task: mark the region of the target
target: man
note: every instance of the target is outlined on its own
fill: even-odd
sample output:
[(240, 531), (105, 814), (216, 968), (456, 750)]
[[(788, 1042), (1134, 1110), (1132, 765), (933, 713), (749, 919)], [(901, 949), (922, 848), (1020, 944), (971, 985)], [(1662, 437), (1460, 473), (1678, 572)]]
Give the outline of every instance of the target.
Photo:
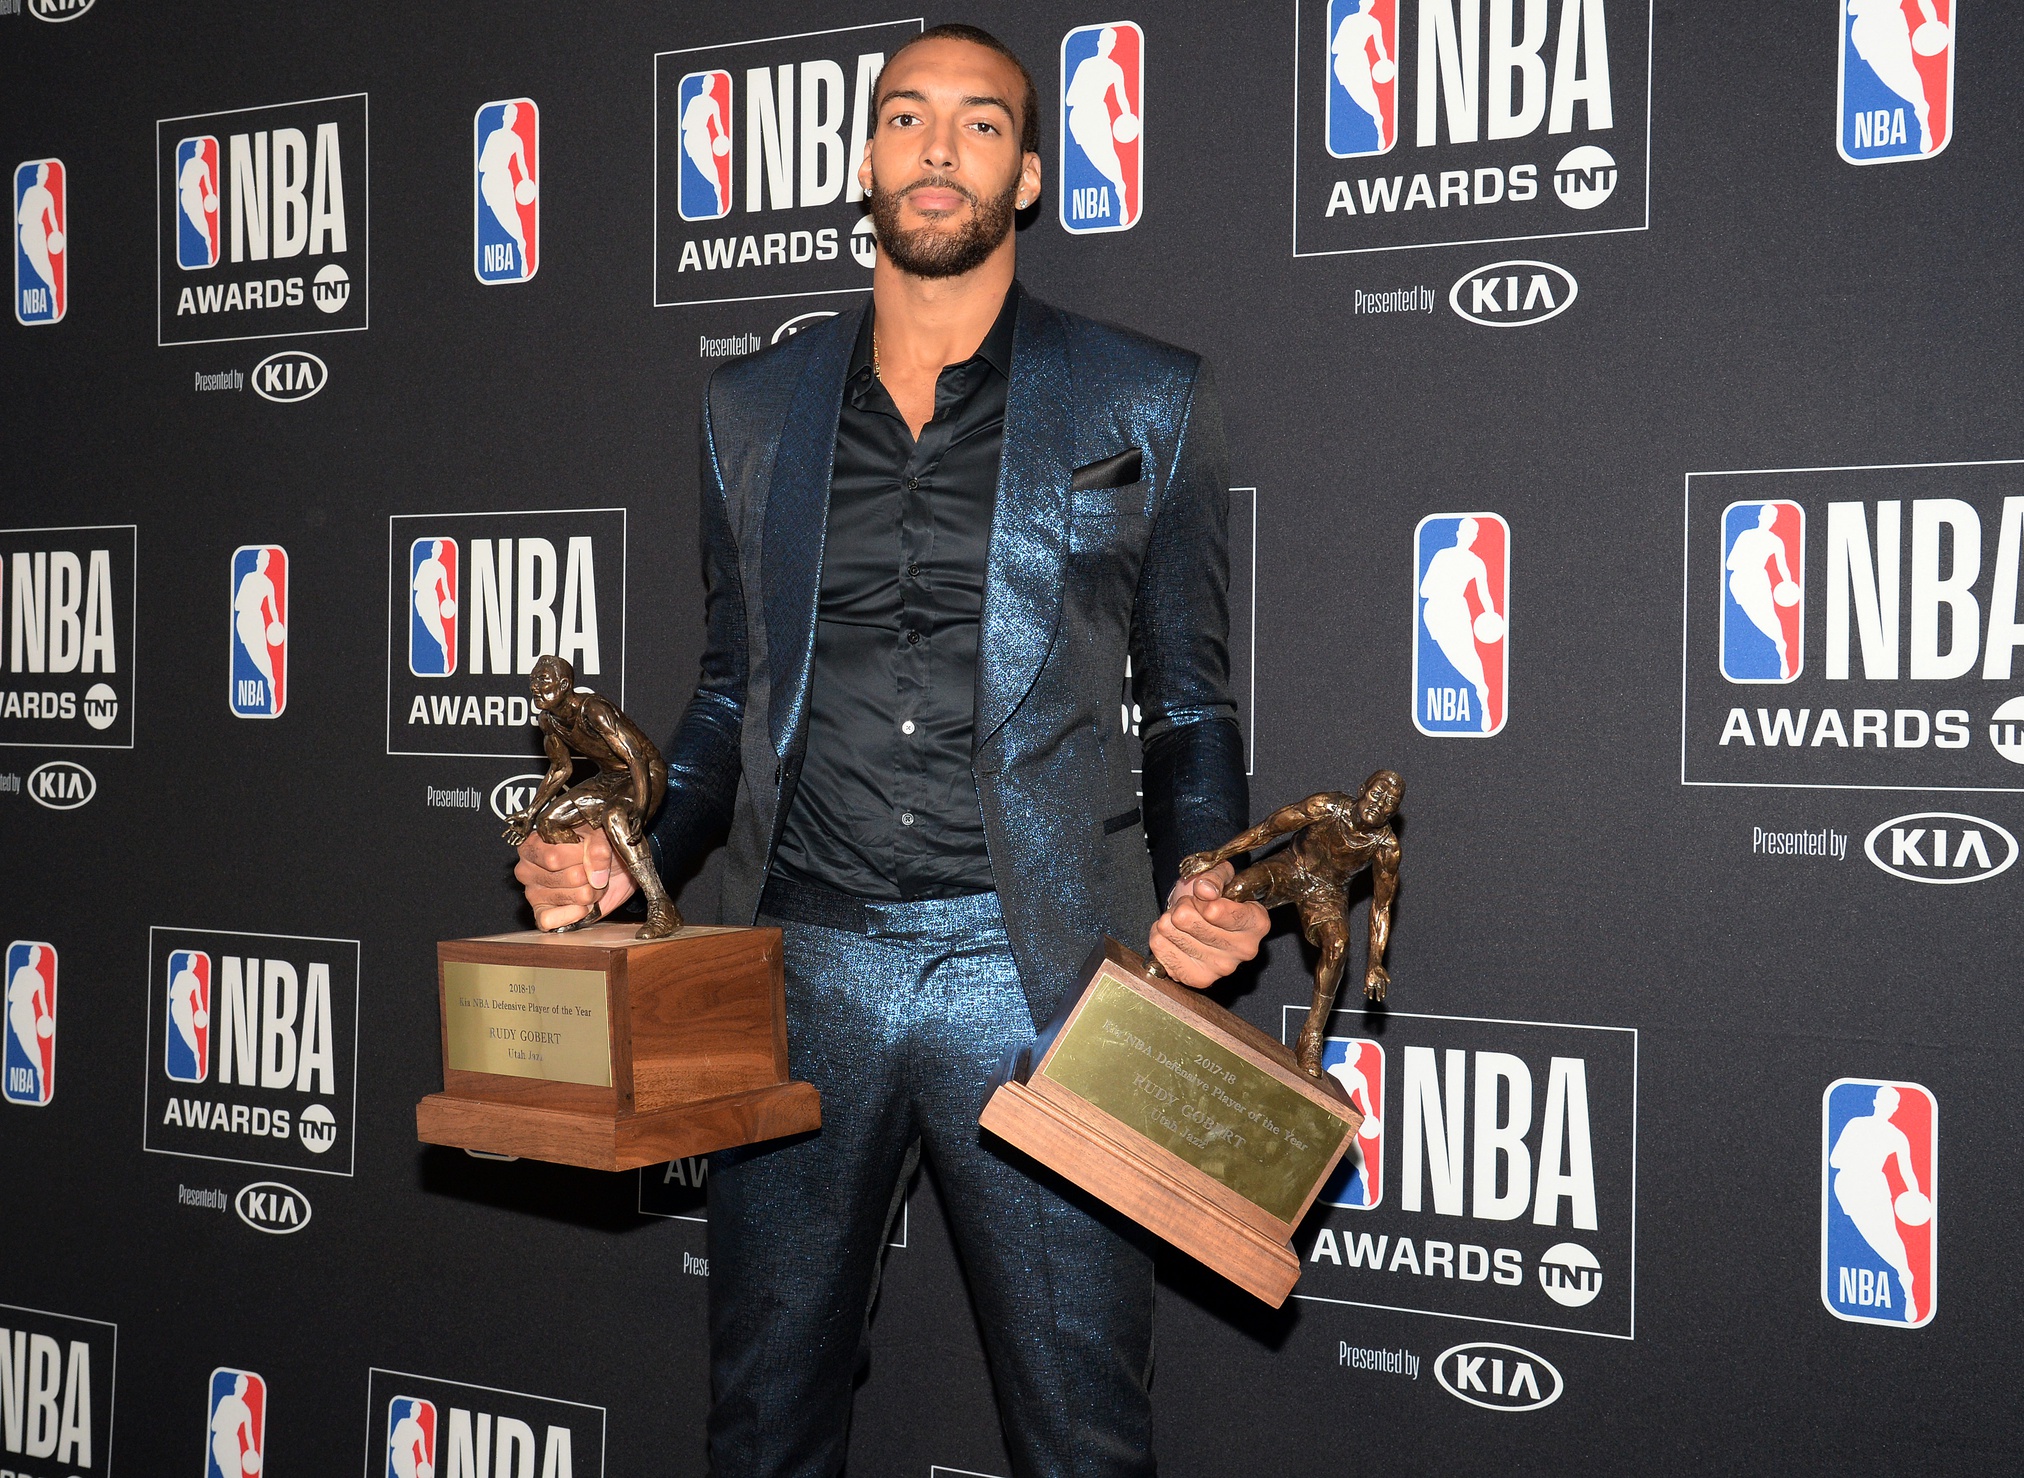
[(1457, 525), (1454, 545), (1435, 552), (1417, 592), (1426, 601), (1421, 611), (1424, 624), (1443, 654), (1476, 695), (1481, 727), (1486, 734), (1494, 728), (1486, 674), (1477, 644), (1477, 623), (1482, 617), (1470, 615), (1466, 593), (1473, 587), (1482, 606), (1482, 615), (1497, 618), (1485, 562), (1470, 549), (1480, 531), (1477, 519), (1465, 517)]
[(1895, 1272), (1903, 1293), (1905, 1321), (1918, 1323), (1914, 1278), (1884, 1166), (1894, 1158), (1908, 1193), (1920, 1193), (1908, 1136), (1891, 1121), (1901, 1102), (1899, 1093), (1887, 1084), (1876, 1089), (1872, 1114), (1848, 1119), (1829, 1156), (1829, 1164), (1835, 1173), (1831, 1187), (1836, 1203), (1873, 1250)]
[[(919, 1153), (937, 1175), (978, 1312), (1016, 1475), (1151, 1474), (1149, 1392), (1153, 1272), (1143, 1244), (977, 1129), (989, 1074), (1077, 985), (1079, 964), (1102, 935), (1141, 939), (1181, 858), (1241, 829), (1247, 804), (1241, 742), (1227, 680), (1227, 466), (1214, 398), (1196, 356), (1055, 310), (1015, 286), (1012, 219), (1042, 188), (1033, 83), (1004, 45), (974, 28), (942, 26), (895, 52), (878, 81), (876, 123), (860, 168), (880, 246), (870, 302), (716, 372), (704, 401), (701, 516), (708, 633), (699, 686), (669, 746), (668, 794), (653, 835), (667, 865), (679, 870), (728, 827), (723, 921), (783, 929), (792, 1069), (824, 1094), (820, 1133), (714, 1156), (710, 1173), (711, 1463), (718, 1478), (836, 1474), (844, 1462), (852, 1385), (887, 1230)], [(1221, 899), (1229, 865), (1175, 889), (1152, 945), (1176, 980), (1206, 986), (1254, 954), (1269, 922), (1262, 908)], [(516, 873), (544, 929), (619, 906), (632, 887), (595, 834), (579, 845), (527, 841)], [(1143, 718), (1144, 817), (1114, 714), (1128, 657)]]

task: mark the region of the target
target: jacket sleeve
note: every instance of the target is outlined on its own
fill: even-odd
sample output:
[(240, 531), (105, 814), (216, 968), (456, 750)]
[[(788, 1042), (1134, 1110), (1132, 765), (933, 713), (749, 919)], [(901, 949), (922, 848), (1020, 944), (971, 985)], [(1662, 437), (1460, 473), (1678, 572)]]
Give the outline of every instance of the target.
[(1229, 682), (1228, 535), (1228, 460), (1219, 408), (1208, 368), (1200, 365), (1190, 390), (1136, 593), (1131, 648), (1135, 700), (1141, 711), (1145, 826), (1161, 905), (1175, 883), (1183, 856), (1220, 845), (1248, 824), (1248, 789), (1241, 732)]
[(728, 832), (740, 778), (740, 742), (747, 689), (748, 655), (742, 582), (725, 490), (716, 457), (707, 395), (700, 439), (699, 526), (704, 585), (705, 639), (698, 682), (664, 754), (668, 767), (667, 795), (650, 836), (663, 878), (684, 876)]

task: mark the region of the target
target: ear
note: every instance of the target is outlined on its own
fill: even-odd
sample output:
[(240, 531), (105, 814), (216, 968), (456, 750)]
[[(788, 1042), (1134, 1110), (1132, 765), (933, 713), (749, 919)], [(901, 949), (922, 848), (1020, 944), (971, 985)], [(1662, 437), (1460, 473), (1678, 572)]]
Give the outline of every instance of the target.
[(1033, 205), (1040, 199), (1043, 183), (1041, 159), (1037, 153), (1027, 152), (1023, 157), (1015, 199), (1019, 208), (1024, 209)]
[(868, 198), (872, 191), (872, 140), (867, 138), (863, 154), (857, 174), (857, 179), (860, 188)]

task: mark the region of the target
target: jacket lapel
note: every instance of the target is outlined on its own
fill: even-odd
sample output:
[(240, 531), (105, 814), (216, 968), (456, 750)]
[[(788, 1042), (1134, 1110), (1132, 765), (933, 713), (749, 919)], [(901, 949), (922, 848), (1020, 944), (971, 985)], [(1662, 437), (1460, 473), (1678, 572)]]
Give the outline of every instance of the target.
[(990, 538), (980, 631), (976, 696), (975, 743), (979, 751), (1013, 712), (1036, 680), (1060, 619), (1065, 556), (1071, 425), (1067, 396), (1069, 376), (1066, 336), (1058, 314), (1030, 296), (1021, 296), (1006, 409), (1000, 474)]
[(846, 373), (865, 307), (803, 332), (821, 335), (804, 366), (781, 429), (764, 505), (761, 569), (767, 657), (771, 678), (768, 720), (775, 751), (784, 756), (800, 734), (804, 718), (836, 437)]

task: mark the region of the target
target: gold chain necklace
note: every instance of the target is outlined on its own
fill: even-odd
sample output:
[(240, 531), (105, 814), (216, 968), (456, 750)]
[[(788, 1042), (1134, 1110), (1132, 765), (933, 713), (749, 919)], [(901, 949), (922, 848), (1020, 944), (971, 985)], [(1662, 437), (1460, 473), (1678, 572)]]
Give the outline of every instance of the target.
[(875, 379), (882, 380), (877, 329), (874, 325), (872, 336), (872, 365)]

